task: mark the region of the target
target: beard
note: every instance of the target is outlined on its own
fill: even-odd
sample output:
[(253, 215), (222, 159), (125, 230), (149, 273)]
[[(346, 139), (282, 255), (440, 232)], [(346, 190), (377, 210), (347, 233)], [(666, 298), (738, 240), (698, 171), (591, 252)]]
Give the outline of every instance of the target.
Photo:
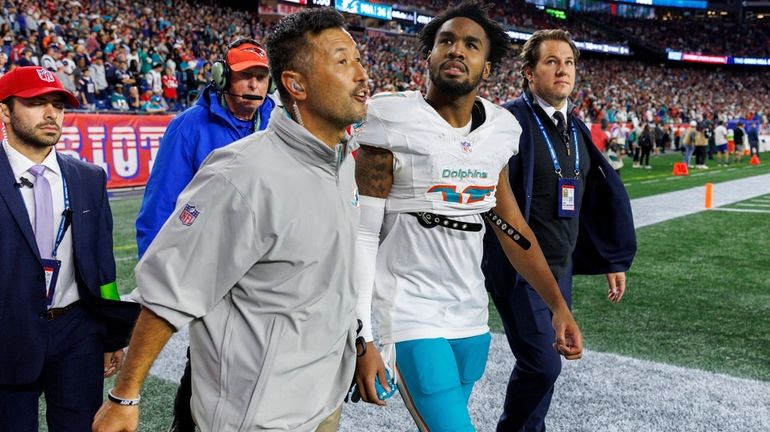
[(61, 135), (61, 127), (59, 131), (53, 135), (45, 133), (42, 131), (36, 130), (36, 127), (45, 125), (48, 123), (41, 123), (37, 125), (31, 126), (23, 122), (11, 112), (11, 118), (10, 127), (11, 131), (19, 140), (32, 147), (41, 148), (52, 147), (58, 142)]
[(471, 76), (469, 80), (460, 82), (451, 80), (446, 80), (441, 77), (440, 72), (431, 66), (429, 69), (429, 76), (432, 84), (439, 88), (444, 94), (455, 97), (465, 96), (475, 90), (478, 86), (483, 75), (480, 73), (475, 76)]

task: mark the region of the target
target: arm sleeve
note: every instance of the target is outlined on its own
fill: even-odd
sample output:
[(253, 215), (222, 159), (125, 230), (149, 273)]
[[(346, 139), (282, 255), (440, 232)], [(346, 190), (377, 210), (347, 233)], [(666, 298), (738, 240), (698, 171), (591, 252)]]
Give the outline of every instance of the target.
[(178, 196), (194, 176), (193, 163), (189, 148), (191, 145), (186, 135), (181, 132), (179, 126), (175, 125), (168, 129), (161, 142), (151, 174), (145, 189), (144, 197), (136, 221), (136, 234), (138, 253), (138, 257), (141, 258), (175, 208)]
[(268, 222), (258, 223), (258, 216), (248, 201), (226, 177), (210, 169), (204, 168), (198, 173), (189, 186), (179, 197), (179, 205), (163, 227), (136, 267), (138, 301), (166, 320), (177, 329), (209, 312), (256, 263), (274, 241)]
[(356, 317), (361, 320), (363, 326), (361, 334), (367, 342), (373, 341), (371, 318), (372, 296), (374, 286), (376, 259), (379, 246), (381, 228), (384, 217), (385, 199), (366, 196), (361, 196), (360, 201), (361, 210), (358, 234), (356, 244), (356, 250), (354, 270), (354, 282), (358, 295), (356, 310)]

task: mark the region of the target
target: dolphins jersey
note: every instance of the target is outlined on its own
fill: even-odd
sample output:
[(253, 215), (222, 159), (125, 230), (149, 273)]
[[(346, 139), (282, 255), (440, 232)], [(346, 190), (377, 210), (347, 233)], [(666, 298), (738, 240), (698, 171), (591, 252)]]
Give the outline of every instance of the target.
[(461, 231), (442, 227), (424, 228), (410, 212), (429, 212), (466, 222), (483, 223), (482, 214), (495, 206), (495, 191), (501, 171), (517, 151), (521, 128), (511, 113), (479, 97), (473, 110), (481, 109), (483, 122), (469, 133), (452, 127), (427, 103), (418, 91), (377, 95), (369, 103), (366, 121), (354, 129), (355, 143), (391, 150), (394, 159), (392, 188), (385, 204), (385, 214), (377, 256), (372, 304), (373, 316), (378, 321), (381, 343), (386, 344), (416, 339), (441, 337), (452, 339), (479, 335), (488, 331), (488, 301), (481, 267), (484, 228), (479, 232)]

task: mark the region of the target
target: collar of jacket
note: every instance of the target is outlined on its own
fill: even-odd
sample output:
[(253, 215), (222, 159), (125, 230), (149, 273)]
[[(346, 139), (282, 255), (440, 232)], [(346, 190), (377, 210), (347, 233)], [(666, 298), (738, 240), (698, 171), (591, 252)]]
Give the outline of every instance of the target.
[(348, 145), (349, 135), (346, 133), (342, 140), (333, 148), (331, 148), (293, 120), (289, 116), (287, 111), (283, 110), (272, 116), (268, 127), (268, 131), (272, 130), (299, 160), (318, 167), (332, 174), (336, 175), (340, 167), (351, 152), (350, 146)]
[(202, 94), (197, 100), (195, 104), (205, 108), (209, 113), (209, 115), (214, 117), (225, 123), (235, 130), (238, 130), (238, 126), (235, 118), (231, 112), (225, 107), (220, 104), (218, 94), (212, 84), (208, 84), (204, 89)]

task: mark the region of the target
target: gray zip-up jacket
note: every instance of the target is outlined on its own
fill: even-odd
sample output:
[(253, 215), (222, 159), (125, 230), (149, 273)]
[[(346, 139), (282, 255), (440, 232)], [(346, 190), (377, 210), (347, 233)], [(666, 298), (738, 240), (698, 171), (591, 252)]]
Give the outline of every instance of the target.
[(358, 225), (358, 193), (354, 179), (354, 161), (345, 141), (332, 150), (283, 113), (275, 113), (267, 128), (212, 153), (179, 198), (175, 210), (136, 267), (137, 291), (140, 302), (178, 329), (190, 322), (190, 336), (194, 419), (202, 431), (312, 431), (341, 404), (352, 379), (355, 362), (354, 292), (352, 274), (355, 239)]

